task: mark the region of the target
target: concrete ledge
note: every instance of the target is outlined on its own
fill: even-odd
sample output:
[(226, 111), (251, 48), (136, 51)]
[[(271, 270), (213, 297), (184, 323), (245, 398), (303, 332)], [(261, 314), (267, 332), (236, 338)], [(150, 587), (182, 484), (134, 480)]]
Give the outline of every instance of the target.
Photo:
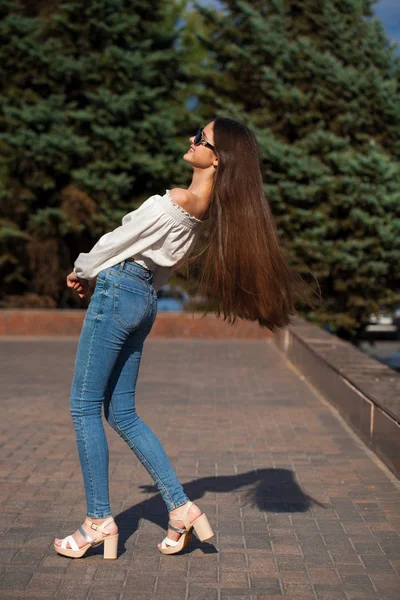
[[(221, 318), (217, 318), (213, 313), (209, 313), (202, 319), (202, 312), (177, 312), (159, 311), (149, 337), (168, 338), (180, 337), (201, 338), (263, 339), (268, 340), (273, 339), (274, 334), (265, 328), (260, 327), (258, 323), (239, 320), (232, 326)], [(35, 335), (40, 336), (52, 335), (57, 336), (79, 336), (87, 309), (0, 309), (0, 336), (16, 336), (20, 335), (29, 336)]]
[(309, 380), (338, 410), (346, 421), (393, 472), (400, 479), (400, 374), (358, 350), (351, 344), (307, 322), (300, 317), (296, 317), (295, 324), (276, 334), (275, 341), (288, 358)]
[(377, 407), (374, 408), (372, 418), (373, 425), (371, 433), (371, 447), (376, 453), (395, 474), (400, 479), (400, 427), (399, 423), (395, 421), (388, 415)]

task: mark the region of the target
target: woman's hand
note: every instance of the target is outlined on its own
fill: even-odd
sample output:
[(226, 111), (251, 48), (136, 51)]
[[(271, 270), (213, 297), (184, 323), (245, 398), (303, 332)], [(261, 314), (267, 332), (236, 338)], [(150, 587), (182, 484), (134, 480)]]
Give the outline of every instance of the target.
[(89, 287), (89, 283), (88, 280), (79, 278), (73, 271), (66, 278), (67, 282), (67, 286), (76, 290), (80, 298), (83, 298), (87, 292)]

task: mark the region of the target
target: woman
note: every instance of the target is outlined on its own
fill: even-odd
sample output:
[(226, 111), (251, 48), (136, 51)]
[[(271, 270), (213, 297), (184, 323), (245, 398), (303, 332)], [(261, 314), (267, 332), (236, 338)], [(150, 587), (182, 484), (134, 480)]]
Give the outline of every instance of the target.
[[(86, 495), (87, 515), (85, 522), (74, 534), (54, 541), (57, 553), (72, 557), (81, 557), (91, 546), (104, 541), (104, 558), (113, 559), (117, 556), (118, 529), (110, 511), (108, 481), (108, 448), (101, 416), (102, 405), (107, 421), (127, 443), (153, 478), (169, 511), (168, 534), (157, 547), (162, 554), (173, 554), (183, 549), (190, 541), (193, 527), (201, 541), (212, 538), (213, 533), (206, 515), (187, 497), (159, 440), (135, 412), (135, 390), (143, 344), (153, 325), (157, 310), (157, 291), (167, 281), (173, 267), (183, 263), (191, 264), (204, 254), (198, 288), (231, 323), (238, 317), (254, 321), (273, 330), (290, 322), (289, 315), (294, 313), (294, 287), (303, 280), (288, 267), (279, 247), (269, 207), (264, 195), (258, 146), (254, 135), (242, 122), (219, 116), (190, 138), (191, 146), (183, 158), (194, 168), (190, 188), (167, 190), (165, 195), (152, 195), (136, 210), (124, 216), (121, 226), (102, 236), (89, 253), (78, 256), (72, 273), (67, 276), (67, 285), (75, 290), (82, 299), (88, 291), (88, 281), (97, 277), (96, 286), (88, 307), (78, 344), (70, 402)], [(194, 258), (188, 258), (206, 224), (209, 228), (206, 247)]]

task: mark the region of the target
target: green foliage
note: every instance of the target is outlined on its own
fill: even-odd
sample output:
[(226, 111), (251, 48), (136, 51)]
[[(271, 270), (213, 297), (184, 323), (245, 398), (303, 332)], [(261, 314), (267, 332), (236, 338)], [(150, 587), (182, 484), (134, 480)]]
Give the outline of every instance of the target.
[[(0, 268), (1, 280), (14, 281), (9, 275), (21, 258), (25, 257), (26, 279), (35, 293), (38, 289), (35, 271), (39, 268), (50, 270), (47, 277), (57, 277), (60, 270), (71, 271), (73, 261), (84, 246), (91, 247), (98, 237), (120, 223), (123, 214), (139, 205), (144, 198), (169, 186), (180, 174), (182, 166), (173, 160), (183, 153), (174, 136), (186, 120), (180, 99), (182, 81), (187, 78), (182, 51), (177, 46), (177, 18), (186, 4), (184, 0), (169, 3), (120, 0), (89, 0), (85, 2), (42, 2), (35, 12), (18, 3), (0, 0), (0, 87), (0, 210), (16, 231), (29, 232), (29, 251), (22, 235), (17, 248), (0, 247), (3, 259)], [(77, 232), (76, 215), (81, 209), (79, 201), (87, 202), (87, 197), (78, 194), (85, 191), (97, 208), (85, 230)], [(60, 235), (59, 260), (42, 265), (41, 258), (46, 239)], [(65, 189), (74, 189), (74, 211), (62, 200)], [(5, 285), (2, 293), (23, 293), (27, 288)], [(55, 300), (61, 301), (66, 291), (64, 280)]]
[[(184, 13), (187, 1), (89, 0), (85, 3), (42, 0), (37, 4), (0, 0), (0, 274), (4, 295), (32, 293), (59, 305), (75, 302), (65, 287), (65, 277), (79, 251), (88, 251), (101, 234), (120, 224), (123, 214), (139, 205), (147, 196), (166, 188), (188, 184), (192, 173), (181, 159), (196, 128), (218, 115), (238, 117), (255, 131), (260, 144), (265, 188), (288, 258), (312, 284), (311, 272), (319, 281), (324, 302), (316, 311), (300, 307), (314, 322), (327, 324), (340, 335), (353, 337), (379, 305), (399, 300), (400, 251), (400, 101), (399, 90), (400, 62), (378, 19), (373, 18), (372, 0), (225, 0), (222, 11), (196, 3)], [(48, 278), (56, 282), (49, 293)], [(189, 100), (197, 110), (187, 109)]]

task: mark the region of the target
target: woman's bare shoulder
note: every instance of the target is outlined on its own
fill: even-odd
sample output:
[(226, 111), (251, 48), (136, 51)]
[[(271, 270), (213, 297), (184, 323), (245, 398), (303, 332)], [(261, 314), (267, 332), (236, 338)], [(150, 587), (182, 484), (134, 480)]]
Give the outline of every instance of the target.
[(194, 195), (188, 190), (183, 188), (174, 188), (169, 190), (172, 200), (184, 208), (193, 204), (195, 199)]
[(190, 214), (201, 220), (201, 216), (197, 216), (198, 209), (199, 203), (199, 199), (193, 193), (186, 189), (182, 188), (174, 188), (169, 190), (172, 201), (180, 206)]

